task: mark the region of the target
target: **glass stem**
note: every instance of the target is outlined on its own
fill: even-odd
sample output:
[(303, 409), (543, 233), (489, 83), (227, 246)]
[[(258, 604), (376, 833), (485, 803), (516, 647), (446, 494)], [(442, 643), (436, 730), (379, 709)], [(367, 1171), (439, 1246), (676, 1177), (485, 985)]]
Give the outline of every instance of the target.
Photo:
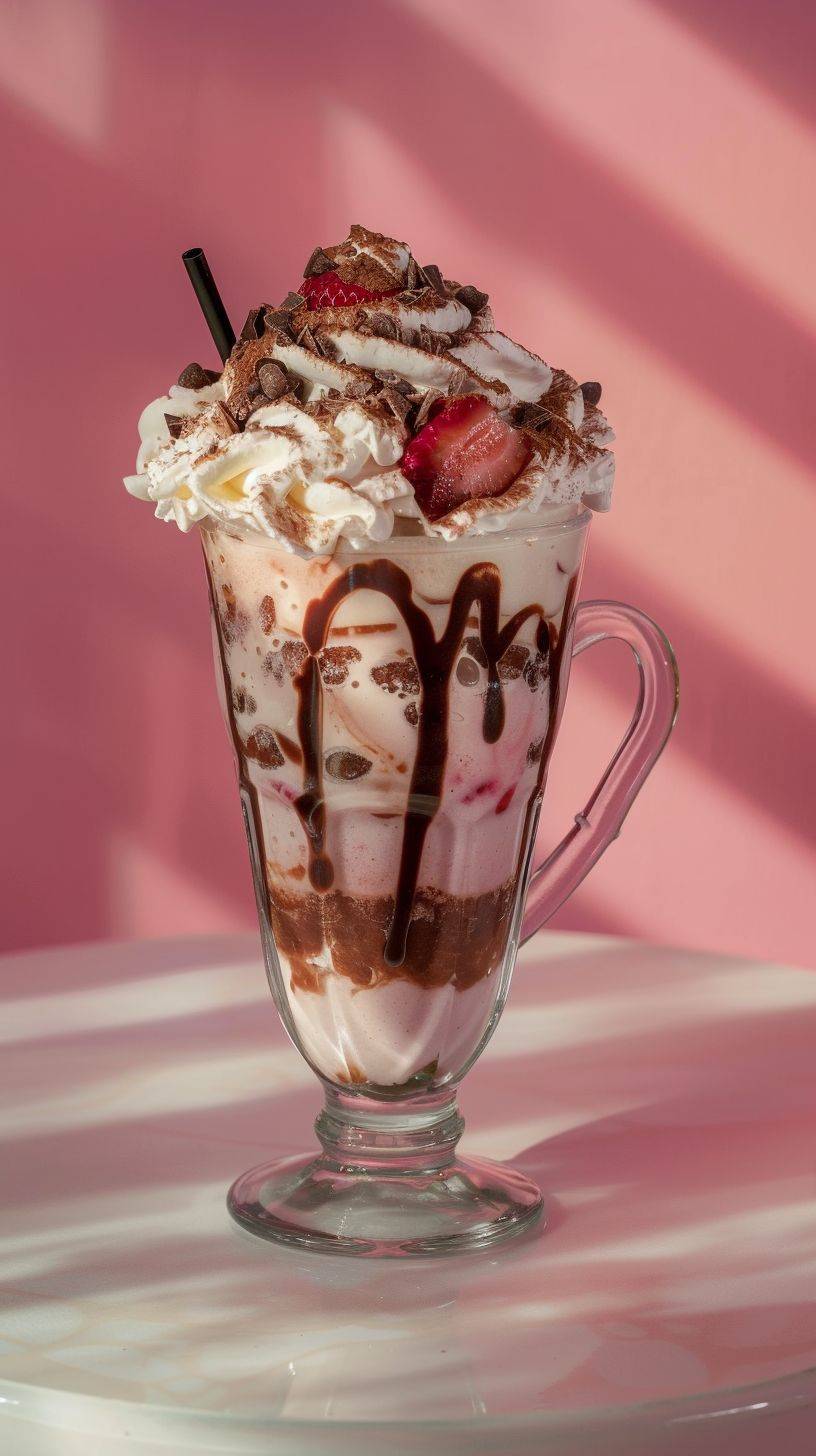
[(452, 1164), (464, 1124), (458, 1109), (455, 1090), (448, 1089), (412, 1098), (403, 1102), (379, 1101), (325, 1086), (326, 1104), (314, 1123), (316, 1132), (324, 1151), (324, 1162), (346, 1173), (403, 1176), (445, 1169)]

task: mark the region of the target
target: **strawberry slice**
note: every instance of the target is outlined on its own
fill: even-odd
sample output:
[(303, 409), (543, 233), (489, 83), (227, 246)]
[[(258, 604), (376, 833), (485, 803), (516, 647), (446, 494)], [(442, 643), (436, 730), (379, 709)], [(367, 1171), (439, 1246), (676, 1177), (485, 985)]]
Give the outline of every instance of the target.
[(478, 497), (496, 497), (504, 492), (530, 460), (532, 449), (520, 431), (505, 423), (484, 397), (472, 394), (454, 398), (445, 404), (406, 446), (400, 468), (413, 485), (418, 503), (428, 519), (436, 521), (465, 502)]
[(393, 295), (400, 290), (373, 291), (359, 284), (344, 282), (336, 271), (331, 270), (305, 279), (298, 286), (298, 292), (306, 298), (309, 310), (315, 310), (327, 307), (339, 307), (372, 300)]

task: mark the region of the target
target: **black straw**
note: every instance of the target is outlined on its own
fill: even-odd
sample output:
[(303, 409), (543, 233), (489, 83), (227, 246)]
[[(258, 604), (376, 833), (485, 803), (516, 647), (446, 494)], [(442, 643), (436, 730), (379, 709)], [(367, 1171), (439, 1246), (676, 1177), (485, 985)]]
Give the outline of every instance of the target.
[(208, 264), (203, 249), (197, 247), (186, 250), (182, 255), (182, 259), (222, 361), (226, 361), (236, 341), (236, 337)]

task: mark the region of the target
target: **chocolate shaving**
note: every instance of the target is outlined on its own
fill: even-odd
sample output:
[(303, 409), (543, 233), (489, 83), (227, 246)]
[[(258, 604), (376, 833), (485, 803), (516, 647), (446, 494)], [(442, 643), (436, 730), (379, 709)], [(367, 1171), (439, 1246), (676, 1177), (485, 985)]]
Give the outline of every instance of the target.
[(472, 285), (464, 285), (457, 290), (456, 297), (473, 313), (477, 313), (486, 306), (489, 300), (489, 295), (483, 292)]
[(418, 272), (417, 265), (413, 257), (411, 256), (408, 263), (406, 277), (406, 291), (414, 292), (417, 286)]
[(435, 403), (440, 399), (444, 397), (443, 392), (432, 386), (426, 391), (417, 411), (414, 423), (414, 429), (418, 431), (427, 420), (430, 412)]
[(244, 342), (261, 337), (265, 327), (265, 313), (269, 306), (262, 304), (250, 310), (239, 336), (238, 343)]
[(304, 270), (304, 279), (318, 276), (325, 272), (334, 270), (334, 261), (321, 247), (316, 247), (310, 257)]
[(602, 387), (600, 383), (596, 381), (589, 381), (581, 384), (581, 390), (585, 403), (596, 407), (600, 401), (602, 393)]
[(376, 336), (388, 339), (395, 339), (399, 337), (399, 329), (396, 320), (390, 315), (386, 313), (374, 313), (368, 317), (367, 321), (372, 332)]
[(196, 390), (203, 388), (218, 381), (220, 377), (219, 373), (205, 369), (198, 363), (192, 362), (183, 370), (178, 379), (178, 385), (184, 388)]
[(381, 391), (379, 397), (391, 411), (400, 423), (404, 423), (410, 411), (410, 403), (401, 392), (389, 386), (385, 386)]
[(370, 393), (374, 388), (374, 380), (362, 373), (359, 377), (355, 376), (344, 385), (344, 396), (354, 398), (362, 398)]
[(315, 338), (309, 326), (305, 325), (295, 339), (298, 345), (307, 349), (312, 353), (319, 353)]
[(274, 401), (278, 400), (289, 389), (289, 380), (286, 372), (277, 362), (269, 361), (258, 365), (257, 379), (264, 396), (269, 400)]
[(409, 397), (414, 392), (412, 383), (402, 376), (388, 370), (374, 370), (375, 378), (384, 384), (390, 386)]
[(465, 368), (458, 368), (448, 381), (447, 390), (448, 396), (455, 396), (469, 392), (471, 381), (471, 377)]
[(539, 651), (529, 657), (523, 668), (523, 674), (524, 680), (531, 691), (535, 692), (542, 686), (549, 676), (549, 661), (548, 654)]
[(280, 309), (267, 309), (264, 318), (265, 327), (267, 331), (283, 335), (285, 340), (292, 337), (292, 311)]
[(422, 270), (425, 278), (432, 288), (441, 298), (446, 299), (447, 295), (443, 278), (439, 267), (435, 264), (424, 264)]
[(339, 350), (332, 340), (328, 337), (324, 330), (317, 330), (313, 334), (317, 352), (322, 356), (332, 360), (336, 360), (339, 354)]
[(246, 691), (244, 687), (240, 686), (232, 690), (232, 701), (236, 712), (240, 714), (254, 714), (257, 710), (257, 703), (254, 697)]
[(169, 432), (172, 439), (178, 439), (181, 433), (184, 421), (184, 417), (165, 413), (164, 418)]

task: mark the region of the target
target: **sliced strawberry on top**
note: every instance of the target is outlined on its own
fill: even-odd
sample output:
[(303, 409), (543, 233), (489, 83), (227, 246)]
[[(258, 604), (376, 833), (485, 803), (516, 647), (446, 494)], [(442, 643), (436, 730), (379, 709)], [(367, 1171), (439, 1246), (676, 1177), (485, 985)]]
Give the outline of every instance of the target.
[(413, 485), (418, 503), (428, 519), (435, 521), (469, 500), (480, 497), (497, 497), (506, 490), (531, 459), (532, 449), (520, 431), (505, 423), (484, 397), (473, 394), (454, 398), (438, 410), (406, 447), (400, 469)]
[(297, 291), (306, 298), (309, 310), (315, 310), (327, 307), (340, 307), (390, 296), (399, 291), (397, 289), (377, 291), (369, 289), (360, 284), (344, 282), (336, 271), (331, 270), (305, 279), (298, 285)]

